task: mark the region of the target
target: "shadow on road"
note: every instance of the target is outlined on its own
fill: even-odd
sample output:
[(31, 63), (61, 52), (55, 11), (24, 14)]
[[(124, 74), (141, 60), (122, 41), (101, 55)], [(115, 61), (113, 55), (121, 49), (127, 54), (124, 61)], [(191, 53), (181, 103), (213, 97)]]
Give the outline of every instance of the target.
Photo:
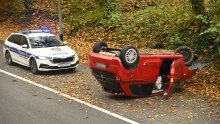
[[(145, 98), (146, 100), (146, 97), (138, 97), (124, 96), (119, 96), (113, 95), (109, 95), (108, 98), (111, 99), (121, 101), (128, 101), (138, 99)], [(147, 98), (148, 98), (148, 97), (147, 96)]]
[[(72, 73), (76, 73), (79, 71), (75, 70), (74, 71), (70, 69), (63, 69), (65, 70), (60, 70), (46, 71), (42, 71), (37, 74), (38, 75), (43, 75), (41, 76), (50, 75), (63, 75)], [(16, 63), (15, 63), (11, 66), (16, 66), (16, 68), (18, 68), (31, 73), (31, 72), (30, 68)], [(9, 66), (8, 64), (7, 66)]]

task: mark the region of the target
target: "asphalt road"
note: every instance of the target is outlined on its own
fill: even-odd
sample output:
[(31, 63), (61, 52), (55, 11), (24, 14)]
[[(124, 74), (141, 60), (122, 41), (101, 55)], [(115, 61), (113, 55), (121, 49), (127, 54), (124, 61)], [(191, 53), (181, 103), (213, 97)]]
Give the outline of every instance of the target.
[(126, 124), (123, 121), (86, 106), (76, 102), (70, 102), (66, 99), (53, 93), (32, 85), (30, 85), (25, 82), (12, 77), (0, 72), (0, 124), (72, 124), (86, 124), (90, 123), (95, 124), (104, 124), (102, 123), (111, 124)]
[[(81, 63), (75, 72), (67, 71), (43, 72), (38, 75), (33, 75), (28, 68), (19, 65), (9, 66), (6, 63), (1, 51), (0, 54), (0, 69), (4, 70), (24, 78), (60, 91), (105, 109), (141, 123), (161, 124), (174, 123), (202, 123), (220, 124), (220, 101), (207, 97), (190, 93), (184, 90), (178, 93), (173, 94), (169, 100), (164, 100), (164, 96), (142, 98), (116, 97), (104, 92), (99, 84), (92, 75), (90, 70), (87, 65)], [(19, 102), (23, 106), (24, 102), (30, 107), (24, 108), (31, 113), (28, 119), (32, 116), (36, 117), (49, 118), (45, 119), (39, 120), (41, 122), (46, 119), (45, 123), (56, 118), (55, 122), (68, 123), (68, 119), (79, 120), (79, 123), (101, 123), (126, 123), (112, 117), (93, 110), (87, 111), (86, 106), (74, 102), (70, 104), (67, 100), (54, 94), (24, 83), (13, 81), (11, 77), (1, 74), (0, 81), (0, 85), (11, 85), (0, 89), (0, 100), (3, 97), (2, 92), (3, 91), (7, 92), (4, 96), (12, 102), (19, 105)], [(26, 110), (19, 110), (15, 112), (11, 109), (15, 106), (9, 103), (2, 107), (2, 99), (0, 102), (0, 124), (2, 119), (1, 117), (5, 118), (11, 110), (11, 113), (17, 113), (21, 111), (22, 114), (26, 114)], [(23, 102), (19, 101), (15, 101), (13, 97), (19, 98), (21, 93), (25, 92), (27, 100)], [(4, 76), (10, 79), (8, 84), (1, 83)], [(45, 106), (42, 108), (30, 109), (34, 103), (39, 103), (35, 106), (37, 107)], [(63, 116), (58, 117), (59, 113), (68, 118), (65, 122), (61, 122), (64, 118)], [(10, 87), (18, 88), (19, 92), (12, 92), (16, 89), (11, 90)], [(7, 95), (10, 90), (15, 96)], [(2, 42), (0, 42), (0, 52), (2, 49)], [(47, 111), (45, 115), (40, 112), (42, 112)], [(1, 116), (4, 112), (7, 115)], [(54, 107), (56, 111), (51, 111)], [(61, 109), (67, 110), (63, 112)], [(19, 109), (19, 107), (14, 107), (14, 108)]]

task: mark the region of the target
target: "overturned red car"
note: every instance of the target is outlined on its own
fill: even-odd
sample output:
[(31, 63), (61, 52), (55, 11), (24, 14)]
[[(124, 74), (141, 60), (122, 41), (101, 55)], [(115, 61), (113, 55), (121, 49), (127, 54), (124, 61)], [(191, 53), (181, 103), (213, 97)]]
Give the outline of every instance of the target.
[(98, 81), (101, 85), (104, 91), (117, 95), (133, 96), (137, 97), (152, 96), (163, 94), (169, 97), (169, 92), (174, 84), (187, 79), (195, 75), (198, 68), (194, 63), (198, 63), (196, 58), (195, 55), (190, 48), (185, 46), (181, 47), (176, 50), (179, 53), (171, 53), (173, 52), (165, 53), (158, 53), (158, 54), (147, 52), (139, 52), (135, 47), (131, 46), (126, 46), (121, 49), (109, 48), (106, 42), (101, 41), (95, 43), (92, 51), (89, 55), (89, 65), (91, 69), (93, 74)]

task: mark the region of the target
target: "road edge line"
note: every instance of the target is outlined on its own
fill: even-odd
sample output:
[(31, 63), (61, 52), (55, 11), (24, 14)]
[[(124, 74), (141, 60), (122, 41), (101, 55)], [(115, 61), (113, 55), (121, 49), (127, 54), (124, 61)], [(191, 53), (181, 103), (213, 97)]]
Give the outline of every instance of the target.
[(141, 124), (139, 123), (127, 118), (112, 112), (105, 109), (91, 104), (77, 98), (73, 97), (69, 95), (53, 89), (48, 87), (41, 84), (36, 83), (32, 81), (16, 75), (9, 72), (5, 71), (1, 69), (0, 68), (0, 72), (1, 72), (8, 75), (18, 79), (24, 81), (28, 83), (36, 86), (49, 91), (60, 95), (61, 96), (62, 96), (75, 101), (82, 104), (97, 110), (112, 116), (119, 119), (129, 123), (132, 124)]

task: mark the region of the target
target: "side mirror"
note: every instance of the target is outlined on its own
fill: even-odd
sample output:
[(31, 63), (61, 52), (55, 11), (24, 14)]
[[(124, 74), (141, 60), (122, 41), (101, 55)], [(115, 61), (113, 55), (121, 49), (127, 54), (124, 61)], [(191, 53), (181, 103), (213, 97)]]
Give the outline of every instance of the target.
[(29, 47), (25, 44), (21, 45), (22, 48), (27, 48)]
[(62, 43), (65, 45), (67, 45), (67, 42), (65, 41)]

